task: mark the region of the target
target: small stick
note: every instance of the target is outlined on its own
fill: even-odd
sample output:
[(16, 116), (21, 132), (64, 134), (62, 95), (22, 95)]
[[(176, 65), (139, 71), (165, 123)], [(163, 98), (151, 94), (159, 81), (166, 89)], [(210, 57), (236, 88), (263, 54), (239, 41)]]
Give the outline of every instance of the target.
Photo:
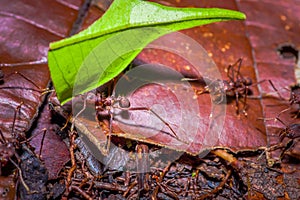
[(93, 200), (93, 198), (91, 197), (85, 192), (78, 187), (76, 186), (71, 186), (71, 190), (75, 190), (81, 194), (85, 199), (89, 200)]
[(26, 183), (23, 178), (22, 171), (18, 165), (10, 158), (9, 157), (10, 162), (14, 164), (13, 165), (17, 168), (20, 175), (20, 180), (22, 184), (28, 193), (32, 193), (30, 191), (30, 189)]
[(225, 177), (219, 185), (214, 189), (210, 192), (201, 196), (196, 199), (199, 200), (203, 200), (208, 198), (212, 196), (221, 190), (225, 185), (232, 173), (232, 171), (233, 170), (229, 169)]
[(47, 130), (45, 127), (43, 130), (43, 136), (42, 137), (40, 150), (38, 155), (39, 159), (41, 159), (42, 149), (44, 142), (45, 137)]
[[(171, 164), (172, 164), (169, 160), (167, 165), (160, 174), (159, 180), (156, 182), (160, 183), (162, 182), (165, 175), (169, 170), (171, 166)], [(151, 199), (157, 199), (158, 192), (160, 187), (161, 186), (157, 185), (152, 194)]]
[(65, 195), (68, 196), (68, 195), (70, 191), (69, 192), (69, 187), (71, 183), (73, 174), (76, 169), (76, 164), (74, 151), (75, 149), (75, 145), (74, 141), (76, 136), (74, 132), (71, 132), (70, 135), (70, 146), (69, 148), (71, 160), (71, 165), (72, 165), (70, 169), (69, 170), (66, 182), (66, 190)]

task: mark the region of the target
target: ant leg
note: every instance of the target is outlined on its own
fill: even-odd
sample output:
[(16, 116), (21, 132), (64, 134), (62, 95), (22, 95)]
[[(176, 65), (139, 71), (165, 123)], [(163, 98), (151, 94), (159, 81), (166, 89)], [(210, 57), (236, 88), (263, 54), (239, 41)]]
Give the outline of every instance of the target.
[(249, 89), (248, 86), (245, 86), (244, 102), (243, 108), (243, 112), (246, 117), (247, 117), (248, 113), (247, 115), (246, 109), (247, 103), (247, 98)]
[(17, 116), (17, 115), (19, 112), (21, 108), (21, 106), (25, 103), (22, 101), (17, 107), (15, 110), (14, 115), (13, 124), (12, 125), (12, 129), (11, 133), (14, 138), (15, 136), (15, 132), (14, 134), (15, 128), (15, 124)]
[(109, 153), (111, 141), (112, 130), (113, 118), (113, 114), (112, 112), (108, 113), (110, 114), (109, 125), (109, 134), (108, 134), (106, 143), (105, 147), (107, 154)]
[(12, 73), (5, 76), (5, 78), (7, 78), (15, 74), (19, 75), (20, 76), (29, 82), (33, 85), (38, 89), (41, 90), (41, 88), (35, 83), (30, 79), (23, 74), (23, 73), (16, 71)]
[(279, 159), (282, 160), (287, 151), (292, 148), (295, 144), (296, 143), (292, 140), (294, 139), (291, 139), (285, 143), (284, 144), (282, 152), (280, 154)]
[(135, 111), (133, 110), (147, 111), (151, 112), (153, 114), (161, 121), (170, 129), (173, 134), (174, 135), (169, 135), (175, 138), (179, 141), (184, 143), (187, 144), (187, 142), (185, 142), (179, 139), (179, 138), (174, 130), (170, 125), (168, 122), (167, 122), (154, 111), (150, 108), (146, 107), (132, 107), (130, 108), (120, 108), (118, 109), (127, 110), (131, 110)]
[[(241, 77), (240, 70), (242, 62), (242, 58), (239, 58), (233, 65), (229, 65), (227, 69), (227, 76), (230, 80), (232, 82), (236, 82), (235, 77), (237, 80), (239, 77), (240, 75)], [(234, 69), (234, 65), (235, 66), (238, 65), (238, 70), (235, 71)], [(236, 76), (237, 74), (236, 78), (235, 75), (235, 74), (233, 73), (237, 72)], [(230, 69), (231, 71), (231, 76), (230, 73)]]
[(281, 114), (286, 112), (292, 108), (290, 107), (288, 108), (283, 110), (279, 112), (279, 113), (276, 117), (276, 118), (280, 118), (279, 117)]
[(23, 176), (21, 168), (10, 158), (9, 157), (10, 162), (17, 168), (20, 176), (20, 180), (22, 184), (23, 185), (27, 192), (31, 192), (30, 188), (29, 188), (24, 179)]
[(240, 70), (242, 63), (242, 58), (239, 58), (235, 64), (234, 63), (234, 67), (236, 65), (238, 65), (237, 74), (236, 78), (239, 79), (241, 77), (243, 80), (244, 78), (240, 72)]
[(275, 86), (272, 81), (268, 79), (263, 79), (265, 80), (262, 80), (258, 82), (252, 84), (251, 87), (257, 85), (258, 85), (264, 82), (268, 81), (270, 85), (271, 85), (274, 90), (278, 95), (280, 99), (284, 99), (281, 95), (278, 90)]
[[(234, 79), (234, 69), (232, 69), (234, 65), (229, 65), (227, 68), (227, 76), (231, 82), (235, 82)], [(231, 69), (231, 73), (230, 75), (230, 71)]]
[(49, 93), (49, 92), (53, 91), (48, 88), (42, 89), (34, 82), (23, 74), (23, 73), (16, 71), (5, 76), (4, 75), (2, 71), (3, 70), (0, 70), (1, 74), (0, 72), (1, 84), (5, 83), (4, 82), (3, 78), (7, 78), (13, 75), (18, 75), (23, 78), (27, 81), (31, 83), (35, 88), (36, 86), (36, 89), (32, 88), (13, 87), (1, 87), (0, 89), (23, 89), (35, 91), (39, 92), (43, 94)]
[(168, 127), (174, 135), (177, 139), (178, 138), (177, 134), (175, 132), (168, 122), (167, 122), (154, 111), (150, 108), (144, 107), (134, 107), (132, 108), (128, 108), (128, 110), (144, 110), (149, 111), (153, 114), (167, 126), (168, 126)]
[(0, 129), (0, 135), (1, 137), (0, 142), (3, 144), (7, 144), (7, 143), (2, 131)]
[(236, 110), (236, 114), (239, 116), (239, 94), (237, 90), (235, 93), (235, 97), (236, 107), (235, 105)]

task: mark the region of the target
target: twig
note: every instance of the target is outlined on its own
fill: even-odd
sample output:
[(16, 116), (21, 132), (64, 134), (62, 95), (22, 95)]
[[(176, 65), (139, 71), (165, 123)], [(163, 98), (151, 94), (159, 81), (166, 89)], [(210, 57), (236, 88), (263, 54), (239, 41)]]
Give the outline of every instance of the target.
[(44, 131), (43, 134), (42, 138), (41, 143), (40, 151), (39, 152), (38, 157), (41, 161), (41, 157), (43, 146), (44, 141), (47, 130), (45, 127), (43, 130)]
[[(165, 175), (169, 170), (170, 167), (172, 163), (170, 162), (169, 161), (166, 167), (165, 167), (161, 173), (158, 181), (157, 182), (157, 183), (161, 183)], [(151, 198), (153, 200), (157, 199), (157, 195), (160, 187), (160, 184), (158, 184), (154, 190), (152, 195)]]
[(78, 187), (76, 186), (70, 186), (70, 190), (75, 190), (81, 194), (85, 199), (89, 200), (93, 200), (93, 198), (91, 197), (85, 192)]
[(22, 171), (20, 167), (10, 158), (9, 159), (10, 161), (18, 170), (20, 178), (20, 180), (22, 184), (28, 193), (31, 193), (30, 190), (29, 186), (27, 185), (23, 178)]
[(198, 200), (202, 200), (212, 196), (220, 191), (225, 185), (232, 173), (232, 171), (233, 170), (229, 169), (226, 175), (226, 176), (218, 186), (210, 192), (201, 196), (196, 199)]
[(69, 187), (71, 184), (73, 174), (76, 168), (76, 163), (74, 151), (75, 149), (75, 145), (74, 141), (76, 136), (74, 132), (72, 132), (74, 131), (70, 132), (70, 146), (69, 148), (71, 160), (71, 165), (72, 165), (68, 172), (68, 174), (66, 182), (66, 190), (65, 195), (68, 196), (68, 195), (70, 191), (69, 192)]

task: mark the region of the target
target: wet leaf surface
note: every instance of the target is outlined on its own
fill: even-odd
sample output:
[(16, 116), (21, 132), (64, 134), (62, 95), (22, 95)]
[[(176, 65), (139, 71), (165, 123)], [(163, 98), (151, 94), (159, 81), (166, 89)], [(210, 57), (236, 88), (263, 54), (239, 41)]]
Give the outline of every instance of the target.
[[(39, 110), (47, 93), (43, 93), (48, 86), (50, 81), (49, 72), (46, 59), (48, 50), (49, 42), (61, 39), (69, 35), (74, 21), (76, 20), (79, 7), (82, 1), (21, 1), (2, 1), (0, 4), (0, 23), (1, 27), (0, 36), (0, 69), (1, 73), (0, 94), (0, 118), (1, 124), (0, 129), (3, 133), (6, 140), (9, 141), (15, 136), (24, 135), (31, 127), (36, 118), (40, 116)], [(46, 164), (50, 173), (50, 177), (56, 177), (57, 173), (62, 167), (68, 157), (68, 152), (64, 144), (61, 140), (57, 140), (56, 134), (56, 140), (45, 144), (50, 151), (54, 144), (59, 147), (59, 151), (65, 151), (59, 155), (52, 152), (52, 154), (60, 157), (52, 158), (48, 152)], [(45, 187), (39, 183), (40, 179), (35, 181), (26, 174), (26, 182), (28, 181), (31, 188)], [(36, 125), (34, 132), (41, 132), (40, 128), (48, 128), (46, 120), (48, 118), (43, 115), (40, 121), (43, 120), (43, 126)], [(47, 190), (43, 188), (43, 196)], [(47, 174), (45, 167), (43, 173)], [(14, 199), (11, 194), (9, 199)], [(35, 147), (39, 150), (39, 144)], [(15, 194), (13, 187), (12, 194)], [(1, 190), (5, 190), (5, 187), (1, 188)], [(16, 177), (15, 181), (19, 180)]]
[[(23, 103), (15, 121), (15, 133), (23, 133), (29, 129), (34, 119), (38, 114), (38, 109), (42, 102), (43, 97), (42, 93), (34, 90), (47, 88), (48, 84), (50, 80), (48, 67), (46, 63), (46, 58), (48, 50), (49, 42), (66, 37), (69, 33), (73, 23), (77, 16), (78, 8), (80, 1), (75, 1), (71, 3), (66, 1), (51, 1), (35, 2), (19, 1), (15, 2), (9, 1), (2, 1), (0, 7), (1, 26), (0, 41), (0, 52), (1, 58), (0, 65), (4, 75), (4, 82), (0, 88), (1, 101), (0, 104), (1, 114), (0, 118), (2, 121), (1, 129), (5, 136), (10, 137), (14, 120), (14, 114), (16, 107)], [(17, 71), (32, 81), (31, 82), (17, 74), (13, 74)], [(49, 10), (48, 7), (55, 7), (56, 9)], [(36, 15), (37, 11), (39, 11), (40, 15)], [(6, 87), (13, 87), (13, 89)]]
[(60, 128), (57, 123), (62, 123), (58, 120), (56, 121), (51, 112), (51, 109), (46, 105), (40, 112), (39, 118), (36, 126), (32, 132), (32, 139), (30, 143), (34, 148), (35, 146), (35, 151), (36, 155), (40, 155), (43, 162), (48, 171), (49, 179), (56, 179), (59, 172), (62, 168), (69, 160), (70, 157), (68, 148), (59, 135), (59, 132), (63, 132)]

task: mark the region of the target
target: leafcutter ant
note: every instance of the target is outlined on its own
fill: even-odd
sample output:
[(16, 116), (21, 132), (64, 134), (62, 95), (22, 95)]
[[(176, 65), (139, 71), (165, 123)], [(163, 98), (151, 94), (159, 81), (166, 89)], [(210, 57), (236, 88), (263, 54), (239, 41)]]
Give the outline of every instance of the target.
[[(278, 149), (282, 149), (282, 151), (279, 157), (279, 158), (281, 161), (284, 156), (285, 155), (289, 155), (296, 158), (300, 159), (299, 152), (299, 150), (297, 150), (296, 145), (299, 144), (300, 138), (300, 125), (299, 123), (295, 123), (288, 125), (281, 120), (281, 119), (277, 117), (275, 118), (268, 118), (264, 120), (273, 120), (278, 121), (286, 128), (281, 129), (279, 133), (279, 140), (278, 144), (276, 144), (267, 149), (270, 151)], [(274, 165), (274, 162), (273, 162), (269, 165)]]
[(104, 119), (109, 119), (109, 132), (107, 137), (107, 141), (105, 147), (106, 151), (109, 151), (110, 147), (111, 138), (112, 132), (112, 127), (114, 116), (114, 109), (118, 109), (122, 111), (147, 111), (154, 115), (156, 117), (163, 123), (167, 126), (171, 133), (166, 133), (170, 136), (177, 139), (179, 141), (185, 143), (187, 143), (179, 139), (176, 133), (169, 123), (165, 121), (162, 117), (153, 110), (151, 108), (145, 107), (130, 107), (130, 102), (128, 98), (121, 96), (117, 97), (113, 96), (105, 97), (104, 93), (97, 93), (95, 98), (96, 120), (99, 122), (103, 120)]
[(247, 99), (250, 92), (250, 87), (252, 87), (262, 83), (268, 81), (272, 88), (276, 91), (280, 98), (282, 98), (278, 91), (275, 87), (271, 80), (262, 80), (258, 82), (254, 83), (250, 77), (243, 76), (240, 71), (242, 63), (242, 59), (240, 57), (234, 65), (229, 65), (227, 69), (226, 69), (228, 80), (217, 80), (212, 82), (205, 87), (204, 90), (198, 91), (197, 92), (198, 95), (203, 93), (210, 92), (216, 98), (212, 100), (215, 104), (219, 104), (225, 101), (224, 97), (235, 98), (235, 104), (236, 114), (239, 116), (240, 112), (239, 100), (242, 96), (243, 100), (243, 106), (242, 111), (246, 117), (247, 115), (246, 109), (247, 107)]
[(0, 148), (0, 153), (1, 157), (0, 162), (0, 175), (2, 172), (2, 167), (6, 165), (10, 161), (18, 170), (21, 182), (26, 190), (29, 191), (31, 190), (29, 188), (23, 179), (22, 172), (22, 171), (18, 165), (12, 158), (14, 156), (20, 163), (20, 159), (18, 154), (16, 150), (20, 148), (20, 147), (23, 142), (27, 142), (27, 139), (22, 135), (15, 135), (14, 130), (15, 121), (17, 117), (17, 113), (18, 113), (23, 103), (20, 103), (15, 110), (14, 119), (12, 129), (11, 131), (12, 137), (8, 139), (4, 135), (2, 131), (0, 129), (0, 143), (1, 141)]
[(289, 103), (290, 104), (289, 108), (282, 110), (277, 116), (278, 119), (281, 114), (286, 112), (292, 109), (294, 107), (292, 106), (297, 106), (297, 110), (295, 115), (294, 118), (298, 118), (298, 117), (300, 113), (300, 86), (299, 84), (295, 84), (297, 85), (291, 86), (291, 89)]
[[(300, 124), (295, 123), (297, 124), (292, 124), (287, 126), (282, 130), (281, 131), (279, 135), (280, 137), (280, 142), (283, 144), (284, 148), (280, 156), (280, 159), (282, 159), (285, 154), (289, 155), (293, 157), (298, 157), (299, 160), (300, 158), (299, 152), (298, 151), (295, 155), (293, 152), (294, 147), (295, 149), (296, 144), (298, 144), (300, 140)], [(283, 142), (285, 138), (288, 138), (287, 142), (284, 143)]]

